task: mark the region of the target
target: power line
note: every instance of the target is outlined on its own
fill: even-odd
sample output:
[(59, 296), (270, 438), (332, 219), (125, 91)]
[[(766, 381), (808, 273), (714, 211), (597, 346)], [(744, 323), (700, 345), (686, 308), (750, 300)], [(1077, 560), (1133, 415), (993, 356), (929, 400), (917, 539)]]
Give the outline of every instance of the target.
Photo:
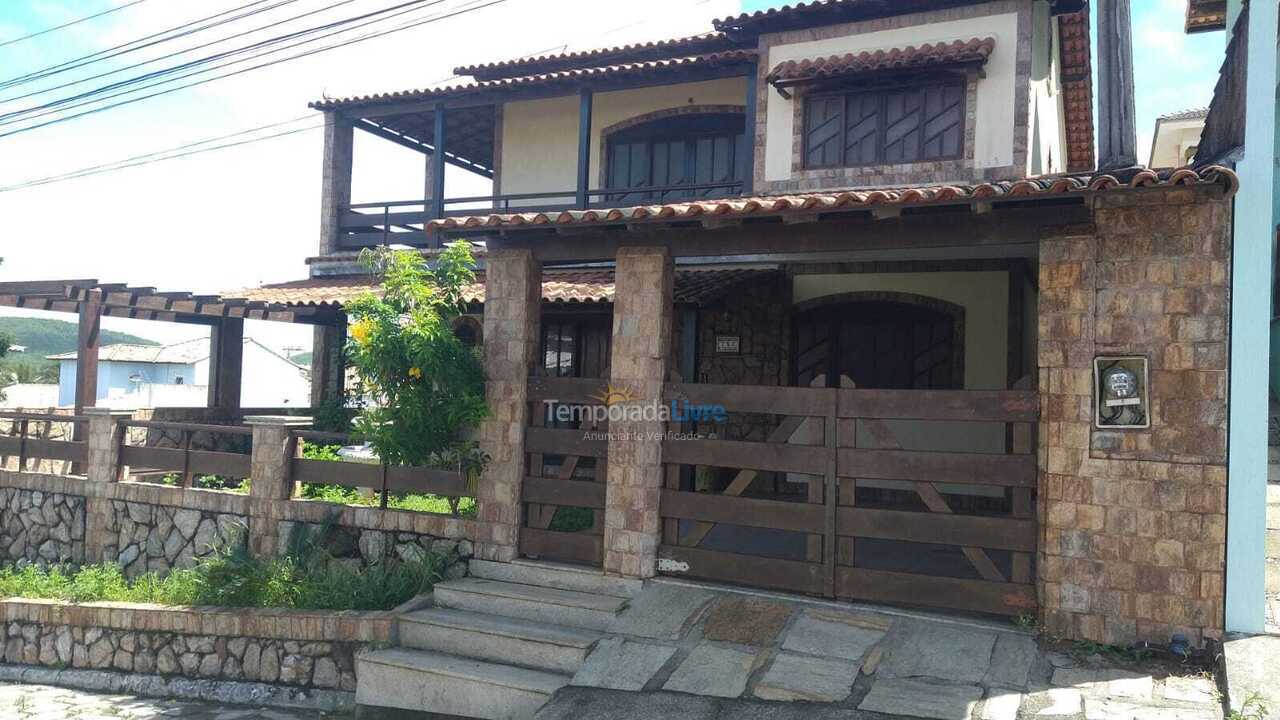
[[(0, 82), (0, 89), (41, 79), (79, 68), (92, 63), (98, 62), (173, 40), (208, 29), (226, 24), (292, 3), (299, 0), (280, 0), (277, 4), (213, 22), (190, 30), (185, 29), (204, 22), (209, 21), (263, 4), (269, 0), (253, 0), (252, 2), (139, 38)], [(168, 37), (163, 37), (171, 33), (179, 33)]]
[(199, 147), (215, 142), (243, 136), (264, 130), (280, 127), (313, 118), (311, 114), (283, 121), (260, 126), (216, 137), (185, 144), (170, 148), (64, 173), (25, 181), (7, 186), (0, 186), (0, 193), (66, 181), (190, 156), (279, 138), (322, 128), (323, 123), (283, 131), (249, 139), (207, 147)]
[(72, 20), (57, 26), (38, 31), (0, 43), (0, 48), (38, 37), (81, 23), (111, 14), (141, 3), (146, 0), (133, 0), (131, 2), (93, 14)]
[(355, 2), (357, 0), (340, 0), (329, 5), (284, 19), (191, 47), (98, 74), (16, 96), (0, 99), (0, 105), (70, 87), (175, 57), (291, 22), (309, 16), (322, 13), (337, 7)]
[[(194, 60), (190, 60), (168, 68), (163, 68), (144, 73), (138, 76), (88, 90), (76, 95), (71, 95), (20, 110), (14, 110), (9, 113), (0, 114), (0, 120), (5, 120), (2, 124), (12, 124), (18, 120), (44, 117), (51, 114), (63, 105), (70, 105), (70, 108), (81, 108), (85, 105), (89, 105), (98, 100), (90, 100), (82, 102), (77, 101), (90, 99), (94, 96), (144, 83), (153, 79), (159, 78), (208, 64), (215, 65), (213, 67), (186, 74), (170, 81), (158, 82), (139, 88), (106, 96), (102, 100), (106, 100), (142, 90), (151, 87), (162, 85), (166, 82), (173, 82), (184, 77), (191, 77), (210, 70), (238, 63), (239, 60), (217, 65), (218, 61), (227, 59), (237, 55), (247, 53), (297, 38), (324, 31), (376, 16), (394, 12), (394, 10), (403, 10), (403, 12), (395, 13), (386, 18), (372, 20), (362, 26), (341, 29), (337, 32), (346, 32), (353, 29), (411, 12), (418, 5), (425, 3), (429, 6), (444, 3), (445, 0), (407, 0), (406, 2), (373, 12), (342, 19), (312, 27), (306, 28), (261, 40), (249, 45), (245, 45), (233, 50), (226, 50)], [(304, 42), (311, 42), (329, 36), (320, 36)], [(259, 55), (251, 55), (249, 59), (271, 53), (263, 53)], [(336, 32), (329, 35), (337, 35)]]
[[(212, 77), (95, 108), (81, 112), (26, 126), (0, 134), (3, 138), (75, 119), (208, 83), (336, 49), (450, 18), (507, 2), (509, 0), (490, 0), (484, 3), (419, 20), (386, 30), (368, 34), (330, 45), (321, 47)], [(104, 100), (148, 89), (155, 86), (177, 81), (190, 76), (218, 68), (208, 68), (182, 77), (174, 78), (100, 99)], [(303, 43), (270, 51), (264, 55), (282, 51)], [(1, 124), (12, 124), (16, 120)]]

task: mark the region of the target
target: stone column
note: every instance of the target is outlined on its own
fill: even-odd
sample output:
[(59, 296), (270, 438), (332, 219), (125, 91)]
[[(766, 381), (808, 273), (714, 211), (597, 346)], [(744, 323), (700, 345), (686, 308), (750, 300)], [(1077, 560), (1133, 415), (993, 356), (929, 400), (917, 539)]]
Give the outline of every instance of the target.
[(249, 551), (255, 555), (268, 556), (276, 554), (278, 546), (279, 505), (291, 499), (294, 490), (289, 473), (294, 446), (291, 430), (312, 426), (312, 418), (280, 416), (246, 416), (243, 423), (252, 428), (251, 475), (249, 517)]
[(86, 476), (90, 481), (103, 482), (116, 482), (119, 478), (119, 452), (123, 430), (117, 422), (122, 419), (129, 419), (133, 414), (129, 411), (114, 411), (108, 408), (89, 407), (83, 410), (83, 414), (89, 418), (88, 427)]
[(321, 255), (330, 254), (339, 250), (341, 231), (341, 214), (346, 211), (351, 201), (354, 130), (351, 120), (335, 111), (325, 112), (321, 207), (322, 211), (321, 233), (318, 250)]
[[(132, 413), (128, 411), (113, 411), (108, 408), (84, 408), (83, 414), (88, 417), (86, 477), (91, 482), (116, 482), (121, 478), (119, 452), (124, 429), (120, 427), (118, 420), (132, 418)], [(90, 563), (116, 561), (116, 556), (102, 554), (109, 548), (115, 548), (117, 544), (115, 534), (110, 529), (113, 510), (112, 501), (99, 493), (90, 491), (85, 493), (85, 516), (84, 561)]]
[[(661, 401), (671, 343), (673, 300), (673, 262), (667, 248), (639, 247), (618, 250), (611, 359), (610, 387), (624, 388), (639, 402)], [(661, 421), (647, 420), (635, 422), (611, 422), (608, 464), (605, 522), (605, 572), (630, 577), (653, 577), (660, 533), (659, 502), (663, 478), (661, 441), (644, 438), (662, 433), (665, 428)]]
[(525, 435), (529, 424), (528, 381), (538, 347), (541, 312), (541, 266), (528, 249), (492, 249), (486, 257), (486, 297), (484, 313), (484, 362), (487, 379), (486, 394), (490, 415), (481, 428), (481, 445), (491, 460), (477, 489), (476, 557), (487, 560), (510, 561), (518, 555), (518, 533), (522, 515), (521, 488), (526, 469)]

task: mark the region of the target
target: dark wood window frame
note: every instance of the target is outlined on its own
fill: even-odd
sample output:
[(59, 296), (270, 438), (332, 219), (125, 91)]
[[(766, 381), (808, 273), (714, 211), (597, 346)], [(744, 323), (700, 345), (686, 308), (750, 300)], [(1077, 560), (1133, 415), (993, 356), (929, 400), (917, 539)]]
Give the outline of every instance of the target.
[[(801, 128), (802, 140), (801, 167), (806, 170), (907, 164), (961, 160), (966, 157), (966, 143), (969, 87), (967, 77), (933, 77), (817, 91), (802, 96)], [(922, 137), (919, 157), (904, 161), (885, 159), (888, 105), (890, 96), (913, 91), (922, 95), (931, 88), (954, 89), (958, 94), (958, 120), (953, 126), (957, 139), (955, 152), (926, 156)], [(877, 109), (877, 119), (874, 160), (850, 162), (847, 140), (850, 130), (849, 105), (853, 99), (872, 100)], [(814, 113), (821, 103), (829, 103), (841, 99), (839, 110), (840, 127), (837, 131), (841, 149), (837, 160), (816, 163), (811, 162), (811, 145)], [(922, 117), (916, 132), (922, 132), (929, 119)], [(919, 105), (923, 108), (925, 102), (922, 98)]]
[[(610, 201), (631, 199), (660, 200), (664, 201), (705, 197), (719, 197), (736, 194), (729, 189), (708, 189), (692, 191), (673, 190), (658, 192), (645, 189), (665, 186), (653, 180), (657, 164), (654, 147), (659, 143), (683, 143), (685, 147), (683, 181), (672, 185), (700, 185), (697, 163), (698, 143), (701, 139), (715, 141), (728, 137), (730, 179), (716, 182), (740, 182), (753, 169), (745, 166), (744, 159), (749, 157), (745, 134), (745, 116), (737, 112), (705, 112), (661, 116), (620, 129), (610, 134), (604, 142), (603, 173), (606, 189), (625, 191), (608, 197)], [(622, 145), (635, 145), (644, 144), (646, 184), (630, 186), (617, 184), (614, 177), (617, 148)], [(742, 127), (714, 127), (690, 129), (681, 125), (713, 124), (717, 121), (730, 121)]]

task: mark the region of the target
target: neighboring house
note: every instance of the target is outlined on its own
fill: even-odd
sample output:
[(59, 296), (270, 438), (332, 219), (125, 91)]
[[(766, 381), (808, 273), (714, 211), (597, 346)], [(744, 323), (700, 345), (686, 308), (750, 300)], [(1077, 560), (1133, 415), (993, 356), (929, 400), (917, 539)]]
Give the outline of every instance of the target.
[[(210, 362), (209, 341), (202, 339), (164, 346), (112, 345), (101, 347), (99, 353), (97, 396), (100, 405), (116, 408), (203, 407), (207, 403)], [(244, 378), (241, 393), (241, 404), (251, 407), (290, 407), (305, 406), (309, 403), (310, 383), (308, 370), (251, 338), (244, 338), (243, 343)], [(76, 379), (76, 352), (49, 356), (60, 363), (58, 405), (74, 405)]]
[(14, 344), (16, 345), (9, 345), (7, 349), (8, 353), (25, 353), (28, 347), (24, 346)]
[(1148, 166), (1154, 168), (1167, 168), (1182, 167), (1192, 163), (1196, 154), (1209, 108), (1199, 108), (1167, 114), (1159, 117), (1156, 122)]

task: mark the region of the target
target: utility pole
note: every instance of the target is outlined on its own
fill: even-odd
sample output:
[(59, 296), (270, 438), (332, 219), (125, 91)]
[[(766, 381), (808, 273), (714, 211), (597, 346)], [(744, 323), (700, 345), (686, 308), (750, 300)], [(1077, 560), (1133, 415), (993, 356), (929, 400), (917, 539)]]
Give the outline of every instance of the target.
[(1107, 171), (1134, 167), (1137, 163), (1134, 94), (1133, 56), (1131, 38), (1131, 16), (1129, 0), (1096, 0), (1098, 11), (1097, 27), (1099, 67), (1099, 171)]

